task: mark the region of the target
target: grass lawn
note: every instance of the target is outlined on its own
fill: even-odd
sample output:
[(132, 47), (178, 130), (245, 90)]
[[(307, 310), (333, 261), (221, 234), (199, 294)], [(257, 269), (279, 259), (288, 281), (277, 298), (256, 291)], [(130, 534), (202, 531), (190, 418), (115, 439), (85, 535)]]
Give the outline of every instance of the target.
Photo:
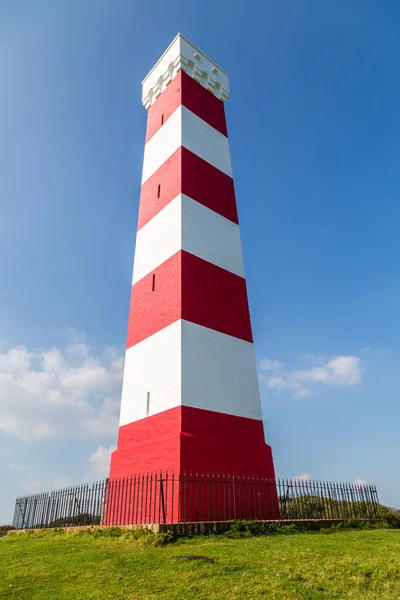
[[(329, 533), (275, 535), (234, 539), (221, 535), (185, 540), (158, 547), (151, 544), (153, 536), (144, 536), (138, 539), (128, 534), (117, 537), (97, 536), (89, 533), (37, 534), (10, 535), (0, 539), (0, 599), (53, 600), (176, 599), (315, 599), (342, 599), (346, 598), (384, 600), (400, 598), (400, 530), (377, 529), (356, 531), (352, 530)], [(214, 563), (195, 560), (177, 560), (172, 557), (189, 554), (206, 556), (214, 559)]]

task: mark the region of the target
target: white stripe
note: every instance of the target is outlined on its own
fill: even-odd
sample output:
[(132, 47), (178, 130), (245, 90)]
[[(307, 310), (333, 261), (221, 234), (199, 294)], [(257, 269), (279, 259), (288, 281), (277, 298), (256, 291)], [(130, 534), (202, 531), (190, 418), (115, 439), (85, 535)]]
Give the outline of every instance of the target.
[(185, 107), (182, 107), (182, 145), (203, 159), (228, 175), (232, 178), (232, 171), (228, 138), (189, 110)]
[(183, 320), (179, 320), (127, 350), (125, 363), (120, 422), (121, 426), (146, 417), (147, 395), (150, 391), (149, 415), (156, 414), (181, 405), (262, 420), (253, 344)]
[(143, 227), (137, 233), (133, 278), (133, 285), (177, 252), (182, 249), (203, 259), (244, 278), (244, 273), (239, 226), (183, 194), (179, 195), (158, 213)]
[(181, 322), (177, 321), (132, 347), (126, 351), (121, 403), (120, 422), (121, 426), (146, 417), (147, 401), (147, 395), (150, 391), (149, 415), (155, 414), (181, 404)]
[(181, 111), (181, 107), (178, 107), (170, 117), (151, 138), (146, 144), (144, 154), (142, 178), (142, 184), (178, 149), (181, 145), (182, 118)]
[(228, 138), (215, 129), (185, 107), (179, 106), (171, 116), (150, 139), (145, 146), (142, 177), (142, 184), (182, 145), (223, 172), (232, 177), (232, 172)]
[(262, 420), (262, 418), (253, 344), (186, 321), (182, 321), (182, 404), (188, 406), (230, 414)]
[(181, 205), (181, 199), (179, 195), (158, 213), (137, 232), (132, 285), (137, 282), (181, 249), (182, 230)]
[(245, 277), (239, 226), (212, 210), (182, 194), (182, 249), (240, 276)]

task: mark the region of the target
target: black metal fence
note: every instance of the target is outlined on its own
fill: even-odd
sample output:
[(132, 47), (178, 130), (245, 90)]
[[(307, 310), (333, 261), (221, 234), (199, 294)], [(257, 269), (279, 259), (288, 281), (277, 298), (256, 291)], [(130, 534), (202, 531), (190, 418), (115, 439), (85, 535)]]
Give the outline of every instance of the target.
[(82, 485), (16, 499), (13, 526), (18, 529), (79, 526), (86, 525), (122, 525), (243, 520), (298, 520), (379, 519), (379, 503), (376, 486), (290, 479), (269, 479), (233, 475), (173, 474), (156, 472), (114, 480), (109, 479), (89, 485)]

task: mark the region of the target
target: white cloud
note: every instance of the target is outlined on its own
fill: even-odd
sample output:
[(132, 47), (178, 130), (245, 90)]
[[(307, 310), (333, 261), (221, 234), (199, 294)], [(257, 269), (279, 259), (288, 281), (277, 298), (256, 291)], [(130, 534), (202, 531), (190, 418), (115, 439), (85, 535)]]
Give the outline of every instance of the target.
[(64, 349), (54, 348), (37, 351), (28, 350), (24, 345), (0, 350), (0, 430), (20, 439), (29, 440), (57, 437), (94, 438), (115, 436), (118, 428), (118, 417), (123, 366), (123, 358), (115, 348), (106, 347), (103, 353), (95, 354), (82, 340), (83, 335), (72, 332), (74, 336), (73, 344)]
[(277, 360), (272, 360), (267, 358), (263, 358), (261, 362), (261, 368), (264, 370), (279, 371), (283, 366), (281, 362)]
[(71, 485), (71, 479), (67, 476), (57, 476), (59, 477), (48, 478), (34, 479), (23, 484), (22, 488), (27, 495), (50, 491), (67, 487)]
[(271, 376), (268, 381), (268, 387), (272, 388), (283, 389), (287, 387), (287, 381), (281, 376)]
[(296, 398), (308, 397), (312, 392), (309, 390), (305, 388), (302, 388), (293, 392), (293, 397)]
[(362, 479), (357, 479), (353, 481), (354, 484), (362, 486), (365, 485), (369, 484), (368, 483), (366, 480)]
[(40, 480), (32, 480), (28, 482), (23, 484), (23, 490), (29, 494), (35, 494), (41, 492), (47, 491), (43, 486), (42, 488), (42, 484)]
[(84, 343), (78, 343), (70, 345), (66, 348), (66, 352), (70, 353), (71, 354), (75, 354), (79, 356), (88, 356), (89, 352), (89, 350), (88, 346)]
[[(23, 465), (13, 463), (9, 463), (9, 469), (17, 473), (21, 473), (26, 479), (21, 481), (21, 488), (24, 494), (33, 494), (50, 491), (67, 487), (74, 485), (78, 485), (78, 481), (72, 481), (70, 477), (62, 475), (53, 476), (42, 472), (34, 468)], [(91, 466), (89, 470), (82, 478), (84, 482), (94, 482), (106, 478), (109, 473), (111, 454), (115, 449), (115, 446), (105, 447), (100, 445), (91, 455), (89, 459)]]
[(361, 352), (366, 353), (370, 351), (371, 351), (371, 347), (367, 345), (368, 346), (363, 347), (360, 351)]
[(86, 334), (83, 332), (69, 326), (66, 330), (70, 340), (72, 344), (75, 344), (84, 343), (86, 339)]
[(324, 362), (326, 359), (326, 357), (319, 355), (306, 354), (301, 357), (302, 360), (320, 363)]
[(111, 454), (115, 449), (115, 446), (110, 446), (108, 449), (103, 446), (99, 446), (95, 452), (90, 456), (90, 460), (91, 466), (90, 470), (85, 474), (83, 479), (86, 481), (93, 481), (102, 479), (107, 477), (109, 473)]
[(29, 352), (25, 346), (17, 346), (5, 352), (0, 353), (0, 372), (5, 372), (16, 375), (23, 373), (30, 369), (33, 355)]
[[(322, 363), (309, 369), (291, 370), (284, 370), (282, 363), (265, 358), (261, 361), (260, 365), (262, 373), (260, 379), (266, 381), (268, 387), (272, 389), (285, 390), (292, 392), (294, 398), (308, 397), (312, 392), (309, 388), (310, 385), (320, 384), (338, 386), (352, 386), (358, 384), (361, 380), (363, 368), (363, 361), (359, 357), (342, 355), (328, 359), (323, 359)], [(320, 361), (321, 363), (322, 358), (306, 354), (307, 360)], [(272, 367), (276, 362), (280, 366), (276, 368)], [(273, 373), (265, 377), (265, 371)]]
[(354, 385), (360, 382), (362, 369), (362, 361), (359, 357), (351, 356), (339, 356), (331, 359), (325, 364), (319, 367), (314, 367), (308, 370), (293, 371), (293, 375), (297, 381), (316, 382), (333, 385)]
[(311, 475), (307, 473), (304, 473), (302, 474), (291, 478), (291, 481), (297, 481), (301, 482), (308, 481), (312, 480), (312, 479)]

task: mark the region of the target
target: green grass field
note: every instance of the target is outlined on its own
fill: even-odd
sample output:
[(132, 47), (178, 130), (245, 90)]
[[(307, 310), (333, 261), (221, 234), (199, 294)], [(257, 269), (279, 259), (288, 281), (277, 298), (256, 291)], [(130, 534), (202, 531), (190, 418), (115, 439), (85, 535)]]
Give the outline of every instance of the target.
[[(193, 538), (159, 546), (154, 545), (158, 538), (154, 535), (140, 536), (128, 533), (115, 537), (97, 533), (48, 533), (9, 535), (0, 539), (0, 599), (53, 600), (176, 599), (311, 599), (343, 599), (347, 598), (383, 600), (400, 598), (400, 530), (377, 529), (371, 530), (286, 534), (231, 539), (225, 535)], [(190, 554), (213, 558), (214, 563), (195, 560), (177, 560), (173, 557)]]

